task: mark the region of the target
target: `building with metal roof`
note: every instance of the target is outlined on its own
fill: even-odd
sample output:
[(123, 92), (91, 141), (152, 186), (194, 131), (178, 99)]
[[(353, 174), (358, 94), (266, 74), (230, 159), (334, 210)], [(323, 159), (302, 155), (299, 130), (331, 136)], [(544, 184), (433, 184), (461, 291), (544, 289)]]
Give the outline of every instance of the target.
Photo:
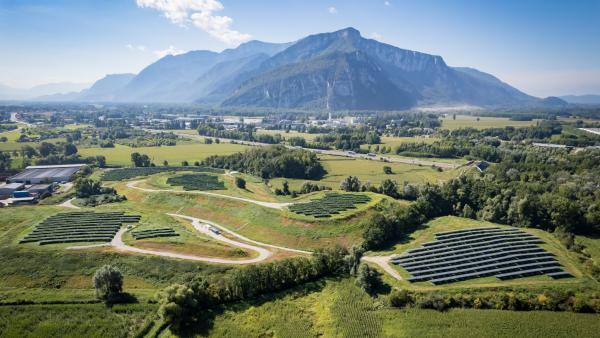
[(82, 167), (86, 164), (73, 164), (71, 165), (59, 165), (37, 166), (30, 166), (21, 172), (7, 179), (8, 183), (36, 184), (63, 182), (69, 181), (74, 174)]

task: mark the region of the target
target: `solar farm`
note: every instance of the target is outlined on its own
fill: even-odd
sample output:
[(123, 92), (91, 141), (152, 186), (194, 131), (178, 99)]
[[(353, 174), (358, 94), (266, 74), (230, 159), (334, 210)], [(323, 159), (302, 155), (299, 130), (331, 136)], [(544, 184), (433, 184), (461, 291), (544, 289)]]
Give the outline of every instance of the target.
[(171, 228), (158, 228), (156, 229), (151, 229), (135, 231), (131, 233), (133, 238), (136, 240), (155, 238), (162, 237), (175, 237), (180, 235)]
[(121, 227), (123, 223), (135, 223), (140, 220), (140, 216), (134, 215), (126, 215), (122, 212), (104, 212), (100, 213), (90, 212), (71, 212), (67, 213), (60, 213), (47, 218), (36, 226), (34, 230), (22, 239), (19, 243), (37, 243), (41, 245), (80, 242), (110, 242)]
[(391, 259), (391, 263), (398, 265), (410, 273), (409, 282), (430, 282), (436, 285), (446, 284), (471, 279), (494, 276), (501, 280), (506, 280), (537, 275), (546, 275), (556, 279), (560, 278), (571, 277), (563, 268), (552, 253), (548, 252), (538, 245), (544, 243), (540, 238), (515, 228), (486, 227), (435, 233), (435, 241), (424, 243), (421, 247), (409, 250), (402, 254)]
[(122, 181), (137, 177), (148, 176), (164, 172), (179, 171), (207, 172), (216, 173), (222, 173), (224, 170), (209, 167), (199, 166), (163, 167), (146, 167), (124, 168), (110, 170), (103, 173), (102, 180), (107, 181)]
[(361, 194), (350, 194), (328, 193), (323, 197), (306, 203), (297, 203), (289, 206), (289, 210), (295, 213), (307, 216), (312, 216), (316, 218), (327, 218), (344, 211), (352, 209), (355, 209), (357, 204), (361, 204), (368, 203), (371, 199), (369, 196)]
[(225, 189), (224, 183), (218, 180), (218, 177), (210, 175), (202, 174), (185, 174), (173, 177), (168, 178), (167, 184), (174, 186), (181, 186), (185, 190), (220, 190)]

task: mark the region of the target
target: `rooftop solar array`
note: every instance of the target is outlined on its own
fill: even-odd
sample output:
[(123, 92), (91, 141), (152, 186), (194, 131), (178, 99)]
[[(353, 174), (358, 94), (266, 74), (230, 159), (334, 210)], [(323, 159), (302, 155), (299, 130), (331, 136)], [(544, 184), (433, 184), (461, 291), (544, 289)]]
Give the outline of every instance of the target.
[(410, 273), (409, 282), (422, 282), (429, 281), (436, 285), (483, 277), (494, 276), (502, 280), (545, 274), (556, 279), (572, 276), (564, 270), (553, 254), (546, 251), (537, 245), (544, 243), (537, 237), (515, 228), (486, 227), (435, 233), (436, 240), (422, 244), (419, 248), (408, 250), (401, 255), (392, 258), (391, 262), (400, 266)]

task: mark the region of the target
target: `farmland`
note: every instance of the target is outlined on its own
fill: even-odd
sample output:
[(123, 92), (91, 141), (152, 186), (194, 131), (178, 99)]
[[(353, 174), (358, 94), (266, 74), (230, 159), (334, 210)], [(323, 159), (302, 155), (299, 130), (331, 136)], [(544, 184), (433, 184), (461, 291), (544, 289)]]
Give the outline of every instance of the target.
[(195, 161), (200, 161), (209, 156), (215, 154), (231, 154), (249, 149), (245, 146), (236, 144), (225, 143), (215, 144), (206, 144), (195, 142), (171, 147), (167, 146), (157, 147), (140, 147), (134, 148), (117, 144), (114, 148), (83, 148), (79, 150), (79, 154), (83, 156), (94, 156), (101, 155), (106, 157), (107, 165), (122, 166), (127, 166), (131, 165), (131, 154), (135, 152), (148, 155), (154, 163), (161, 164), (167, 160), (169, 164), (178, 165), (185, 161), (192, 163)]
[(219, 337), (225, 336), (232, 337), (259, 336), (269, 333), (275, 336), (291, 336), (312, 337), (317, 336), (366, 337), (492, 337), (539, 337), (543, 336), (562, 337), (593, 337), (600, 326), (597, 315), (567, 313), (563, 312), (517, 312), (507, 311), (454, 309), (444, 312), (416, 309), (400, 310), (388, 308), (381, 304), (383, 300), (370, 298), (350, 280), (324, 282), (259, 299), (255, 302), (250, 302), (224, 307), (214, 319), (206, 334), (210, 336)]
[(442, 129), (454, 130), (461, 128), (474, 128), (478, 129), (495, 128), (503, 128), (508, 126), (517, 127), (525, 127), (534, 125), (539, 122), (539, 120), (525, 121), (515, 121), (508, 118), (496, 117), (481, 117), (466, 115), (457, 115), (455, 120), (450, 114), (443, 118), (442, 119)]
[[(372, 184), (380, 184), (382, 180), (387, 179), (395, 180), (399, 183), (407, 182), (412, 183), (437, 183), (441, 181), (445, 181), (459, 174), (460, 169), (439, 171), (430, 167), (398, 163), (389, 163), (373, 160), (349, 158), (345, 157), (326, 155), (320, 155), (320, 161), (327, 173), (323, 178), (315, 183), (325, 185), (338, 190), (341, 181), (348, 176), (352, 175), (358, 176), (361, 182), (369, 182)], [(291, 189), (299, 189), (302, 183), (307, 180), (288, 179)], [(392, 168), (392, 174), (384, 175), (383, 170), (384, 165)], [(275, 185), (279, 185), (285, 180), (278, 178), (270, 181)]]

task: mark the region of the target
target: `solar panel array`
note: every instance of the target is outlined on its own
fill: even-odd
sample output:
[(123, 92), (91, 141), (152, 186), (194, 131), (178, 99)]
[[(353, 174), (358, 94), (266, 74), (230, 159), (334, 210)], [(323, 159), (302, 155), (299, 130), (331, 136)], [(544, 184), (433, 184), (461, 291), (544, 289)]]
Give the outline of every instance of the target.
[(421, 247), (409, 250), (403, 254), (392, 258), (391, 262), (400, 266), (411, 274), (409, 282), (422, 282), (429, 281), (436, 285), (483, 277), (494, 276), (502, 280), (545, 274), (553, 278), (562, 278), (572, 276), (565, 272), (553, 254), (537, 246), (544, 242), (537, 237), (515, 228), (486, 227), (454, 231), (435, 233), (436, 241), (425, 243)]

